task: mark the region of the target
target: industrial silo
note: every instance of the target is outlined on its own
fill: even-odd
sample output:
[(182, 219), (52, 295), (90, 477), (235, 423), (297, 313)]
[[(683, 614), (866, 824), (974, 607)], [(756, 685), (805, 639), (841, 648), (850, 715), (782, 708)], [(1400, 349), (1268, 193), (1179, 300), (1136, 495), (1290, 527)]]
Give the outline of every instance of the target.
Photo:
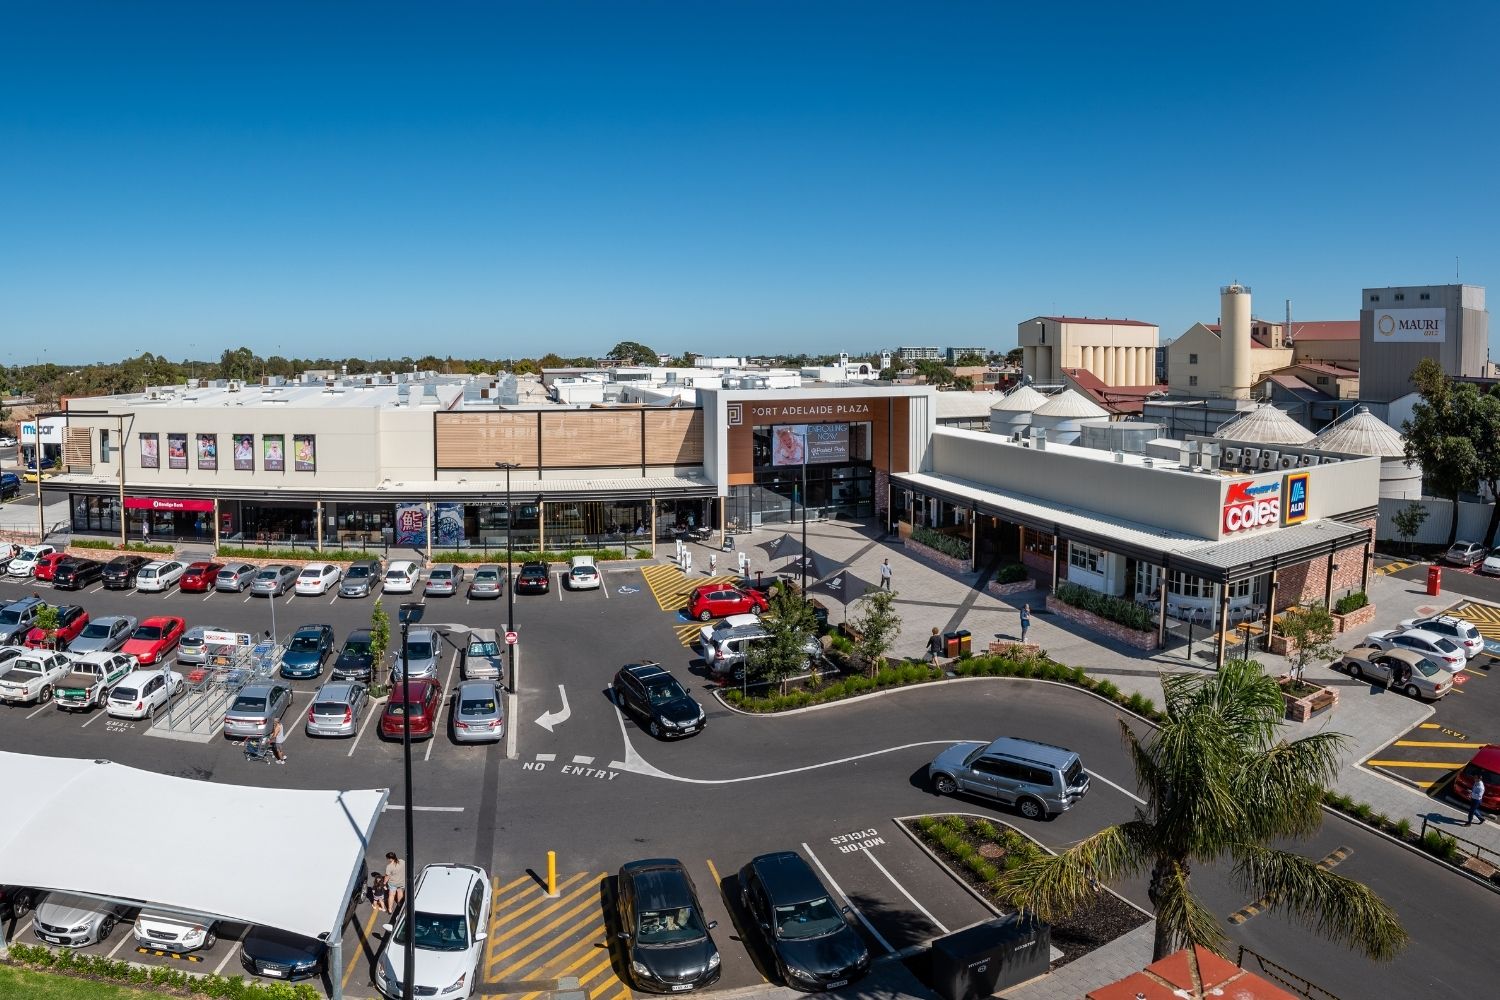
[(1080, 425), (1083, 421), (1109, 417), (1108, 412), (1081, 393), (1070, 389), (1053, 396), (1031, 414), (1031, 430), (1046, 430), (1048, 443), (1076, 444), (1080, 436)]
[(1047, 402), (1048, 397), (1035, 389), (1029, 384), (1021, 384), (990, 406), (990, 432), (1010, 436), (1017, 432), (1027, 435), (1031, 426), (1032, 412)]
[(1321, 450), (1345, 454), (1380, 457), (1381, 461), (1379, 497), (1384, 498), (1419, 500), (1422, 495), (1422, 471), (1419, 464), (1407, 465), (1404, 454), (1404, 439), (1400, 433), (1374, 416), (1365, 406), (1357, 406), (1349, 417), (1332, 424), (1316, 437), (1316, 446)]
[(1314, 440), (1313, 433), (1298, 423), (1283, 411), (1269, 404), (1261, 404), (1247, 411), (1243, 415), (1225, 423), (1214, 432), (1214, 437), (1228, 441), (1256, 445), (1309, 446)]

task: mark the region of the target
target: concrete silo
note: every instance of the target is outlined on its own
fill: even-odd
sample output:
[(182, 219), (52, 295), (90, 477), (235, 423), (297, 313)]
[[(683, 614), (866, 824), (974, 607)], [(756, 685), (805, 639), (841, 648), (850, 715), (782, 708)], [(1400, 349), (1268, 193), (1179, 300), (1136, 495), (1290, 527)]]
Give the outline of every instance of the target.
[(1225, 398), (1250, 399), (1252, 376), (1252, 331), (1251, 288), (1234, 282), (1221, 288), (1221, 311), (1220, 322), (1221, 358), (1220, 395)]

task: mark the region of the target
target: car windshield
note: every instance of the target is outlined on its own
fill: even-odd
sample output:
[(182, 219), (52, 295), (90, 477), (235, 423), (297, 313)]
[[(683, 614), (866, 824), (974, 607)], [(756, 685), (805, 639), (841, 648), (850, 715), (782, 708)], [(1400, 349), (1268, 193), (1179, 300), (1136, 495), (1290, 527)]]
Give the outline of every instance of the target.
[(686, 693), (677, 681), (673, 680), (652, 685), (648, 688), (651, 704), (662, 704), (686, 697)]
[(498, 575), (495, 571), (478, 571), (473, 578), (473, 582), (478, 583), (494, 583), (498, 582)]
[(1453, 642), (1446, 638), (1440, 638), (1434, 643), (1438, 649), (1446, 653), (1456, 653), (1459, 649)]
[(645, 910), (640, 913), (638, 943), (644, 946), (681, 944), (701, 940), (707, 935), (697, 911), (689, 906), (664, 910)]
[(39, 550), (28, 547), (23, 548), (18, 558), (25, 561), (34, 561), (40, 558)]
[[(432, 914), (419, 911), (414, 914), (415, 936), (415, 947), (423, 950), (448, 952), (465, 950), (468, 946), (466, 923), (463, 915)], [(408, 924), (403, 919), (394, 933), (397, 943), (405, 944)]]
[(294, 636), (289, 647), (289, 651), (294, 652), (312, 652), (317, 650), (319, 646), (319, 641), (316, 635), (308, 635), (301, 634)]
[(367, 578), (370, 574), (369, 567), (357, 565), (351, 567), (346, 575), (347, 580)]
[(467, 653), (468, 656), (479, 657), (499, 657), (498, 644), (492, 641), (476, 641), (470, 643)]
[(775, 925), (777, 938), (796, 940), (823, 936), (839, 929), (844, 925), (843, 919), (830, 899), (826, 896), (812, 901), (775, 907)]
[(432, 645), (430, 642), (423, 640), (413, 640), (408, 642), (408, 654), (411, 659), (429, 659), (433, 657), (434, 653)]
[(156, 640), (161, 638), (163, 633), (162, 627), (154, 625), (143, 625), (138, 627), (132, 635), (132, 639), (145, 640)]
[(273, 581), (280, 575), (280, 571), (275, 569), (263, 570), (257, 574), (256, 580)]
[(21, 619), (20, 613), (14, 610), (7, 609), (0, 612), (0, 624), (7, 625), (15, 625), (20, 623)]
[(466, 698), (460, 701), (460, 716), (488, 716), (496, 713), (496, 701), (492, 698)]
[(108, 623), (98, 622), (90, 622), (84, 629), (82, 633), (82, 637), (87, 638), (107, 638), (111, 632)]
[(241, 694), (234, 702), (231, 708), (231, 712), (257, 712), (262, 711), (266, 708), (267, 700), (264, 696), (254, 696)]
[(329, 702), (318, 702), (313, 705), (313, 713), (317, 715), (343, 715), (349, 707), (345, 703), (327, 701)]
[(573, 575), (585, 576), (594, 574), (596, 571), (594, 566), (579, 566), (572, 569)]
[(360, 641), (348, 640), (343, 649), (343, 655), (368, 655), (370, 652), (370, 644), (368, 640)]
[(387, 572), (386, 577), (387, 581), (401, 581), (406, 579), (407, 575), (406, 571), (398, 569), (394, 569)]
[(302, 579), (309, 580), (315, 580), (319, 578), (323, 575), (323, 571), (318, 568), (308, 568), (303, 570), (300, 575)]

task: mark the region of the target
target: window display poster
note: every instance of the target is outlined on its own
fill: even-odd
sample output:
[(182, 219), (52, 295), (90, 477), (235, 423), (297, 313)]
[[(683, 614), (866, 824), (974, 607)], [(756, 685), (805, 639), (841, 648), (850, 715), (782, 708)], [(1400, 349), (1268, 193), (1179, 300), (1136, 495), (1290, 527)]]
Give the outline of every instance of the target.
[(262, 440), (262, 466), (265, 471), (284, 471), (284, 435), (263, 435)]
[(426, 519), (425, 504), (396, 504), (395, 541), (396, 545), (426, 547)]
[(772, 466), (786, 466), (801, 465), (806, 459), (806, 425), (779, 425), (772, 428)]
[(435, 505), (435, 540), (438, 545), (458, 545), (464, 540), (464, 520), (463, 503), (440, 503)]
[(300, 472), (316, 472), (315, 435), (294, 435), (294, 470)]
[(233, 434), (233, 454), (234, 470), (239, 471), (254, 471), (254, 434)]
[(187, 457), (187, 437), (185, 433), (180, 434), (168, 433), (167, 438), (169, 468), (186, 470), (188, 466)]
[(849, 461), (849, 426), (846, 422), (796, 425), (778, 425), (772, 428), (772, 466), (790, 466), (805, 463), (839, 463)]
[(140, 449), (140, 461), (142, 469), (159, 469), (159, 438), (156, 433), (139, 435)]
[(200, 434), (196, 435), (197, 445), (197, 467), (201, 470), (217, 470), (217, 434)]

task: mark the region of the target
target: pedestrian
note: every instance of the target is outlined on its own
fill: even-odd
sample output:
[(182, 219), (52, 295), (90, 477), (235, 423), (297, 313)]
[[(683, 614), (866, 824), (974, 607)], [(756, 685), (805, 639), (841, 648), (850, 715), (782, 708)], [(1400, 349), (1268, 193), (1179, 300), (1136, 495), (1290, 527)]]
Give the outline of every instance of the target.
[(880, 580), (880, 589), (887, 590), (891, 590), (892, 570), (888, 558), (883, 560), (879, 570)]
[(716, 562), (717, 560), (716, 553), (711, 553), (709, 557), (708, 575), (712, 576), (716, 574)]
[(386, 911), (388, 907), (387, 902), (389, 893), (385, 873), (378, 871), (370, 871), (370, 878), (371, 882), (366, 891), (367, 898), (376, 911)]
[(938, 627), (933, 627), (929, 638), (927, 642), (928, 661), (935, 664), (943, 652), (943, 640)]
[(1024, 604), (1019, 616), (1020, 638), (1021, 643), (1025, 644), (1031, 620), (1029, 604)]
[(1481, 808), (1483, 799), (1486, 793), (1486, 785), (1480, 776), (1475, 775), (1469, 795), (1469, 810), (1466, 825), (1472, 825), (1477, 819), (1482, 825), (1484, 821)]
[(404, 901), (406, 886), (406, 872), (404, 862), (393, 852), (388, 852), (385, 856), (388, 863), (385, 870), (385, 879), (388, 892), (387, 907), (392, 914), (397, 913)]
[(284, 764), (287, 760), (284, 750), (284, 744), (287, 734), (279, 717), (274, 723), (271, 734), (274, 755), (278, 764)]
[(750, 560), (747, 551), (741, 550), (737, 556), (739, 575), (742, 579), (748, 581), (749, 577), (749, 564)]

